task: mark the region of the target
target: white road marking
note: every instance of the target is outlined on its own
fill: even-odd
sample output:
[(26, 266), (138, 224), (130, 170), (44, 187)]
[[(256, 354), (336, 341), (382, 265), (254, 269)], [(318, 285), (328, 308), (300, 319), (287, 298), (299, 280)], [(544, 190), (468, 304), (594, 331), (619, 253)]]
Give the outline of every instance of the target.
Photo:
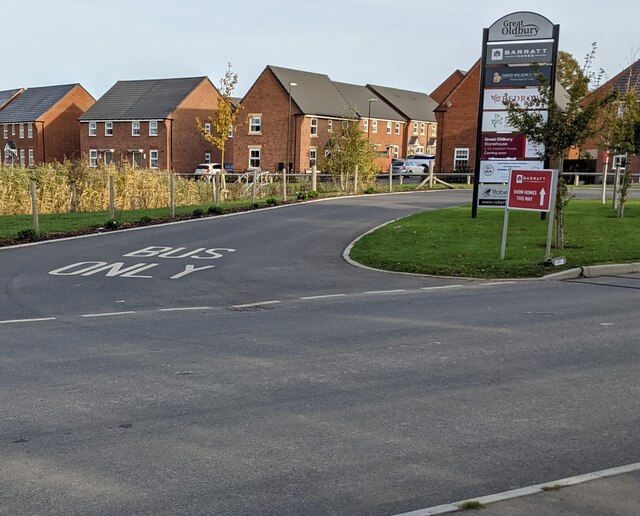
[(480, 283), (479, 286), (489, 286), (506, 285), (516, 283), (518, 282), (512, 281), (500, 281), (498, 282), (490, 282)]
[(395, 293), (405, 292), (408, 290), (402, 289), (397, 289), (395, 290), (388, 290), (372, 291), (368, 291), (364, 293), (366, 294), (376, 294)]
[(306, 297), (300, 297), (301, 300), (308, 300), (323, 299), (339, 297), (346, 297), (347, 294), (331, 294), (327, 295), (310, 296)]
[(201, 306), (199, 307), (187, 307), (169, 308), (159, 309), (160, 312), (173, 312), (183, 311), (204, 310), (208, 310), (212, 308), (208, 306)]
[(590, 481), (628, 473), (640, 470), (640, 462), (627, 465), (608, 469), (534, 485), (491, 495), (475, 498), (470, 498), (455, 502), (418, 510), (397, 515), (398, 516), (429, 516), (456, 512), (460, 511), (460, 505), (469, 501), (476, 501), (483, 505), (543, 492), (547, 489), (551, 488), (571, 486)]
[(461, 288), (464, 286), (459, 284), (455, 284), (453, 285), (436, 286), (430, 287), (424, 287), (420, 290), (440, 290), (456, 288)]
[(137, 312), (133, 311), (123, 311), (121, 312), (100, 313), (90, 314), (84, 314), (80, 316), (86, 318), (97, 317), (117, 316), (122, 315), (134, 314)]
[(235, 305), (231, 305), (232, 308), (248, 308), (269, 305), (278, 304), (282, 302), (278, 300), (271, 300), (273, 301), (268, 301), (252, 303), (247, 304)]
[(0, 324), (21, 323), (38, 322), (54, 320), (57, 318), (53, 317), (47, 317), (45, 318), (36, 318), (24, 319), (6, 320), (0, 321)]

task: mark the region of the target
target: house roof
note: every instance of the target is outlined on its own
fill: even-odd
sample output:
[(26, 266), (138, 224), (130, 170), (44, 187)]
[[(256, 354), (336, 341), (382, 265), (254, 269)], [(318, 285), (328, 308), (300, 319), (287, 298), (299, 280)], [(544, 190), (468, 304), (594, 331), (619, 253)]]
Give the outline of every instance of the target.
[(456, 69), (453, 73), (442, 82), (436, 89), (431, 92), (430, 96), (438, 105), (442, 103), (449, 95), (453, 90), (465, 77), (467, 72), (459, 69)]
[(23, 91), (23, 88), (14, 89), (10, 90), (0, 91), (0, 110), (10, 101), (17, 95)]
[(348, 118), (354, 115), (353, 111), (349, 104), (327, 75), (303, 71), (284, 68), (269, 65), (267, 66), (288, 93), (290, 83), (297, 83), (290, 90), (292, 99), (303, 114), (334, 117), (339, 118)]
[(640, 94), (640, 59), (626, 68), (613, 79), (612, 85), (613, 89), (619, 93), (623, 94), (628, 91), (635, 90), (639, 96)]
[(7, 105), (0, 112), (0, 123), (10, 123), (33, 122), (39, 119), (50, 109), (62, 99), (73, 88), (78, 84), (63, 85), (29, 88)]
[(184, 100), (199, 84), (208, 79), (204, 77), (193, 77), (191, 78), (181, 78), (145, 80), (119, 81), (113, 86), (89, 109), (79, 117), (79, 121), (100, 120), (127, 120), (150, 119), (167, 119)]
[(370, 106), (371, 110), (371, 117), (377, 119), (395, 121), (405, 121), (404, 116), (374, 94), (371, 90), (364, 86), (338, 82), (334, 82), (333, 84), (360, 118), (367, 118), (369, 115), (369, 99), (375, 98), (379, 101), (372, 101)]
[(404, 90), (388, 87), (372, 85), (366, 86), (373, 91), (388, 103), (410, 120), (418, 120), (432, 122), (436, 122), (434, 111), (438, 104), (425, 93)]

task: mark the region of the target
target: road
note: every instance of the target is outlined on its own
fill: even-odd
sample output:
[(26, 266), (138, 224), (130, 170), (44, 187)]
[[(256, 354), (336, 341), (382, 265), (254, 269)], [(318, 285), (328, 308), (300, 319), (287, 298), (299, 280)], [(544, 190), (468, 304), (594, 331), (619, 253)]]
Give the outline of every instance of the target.
[(384, 273), (351, 267), (341, 257), (342, 251), (359, 234), (381, 223), (418, 211), (468, 202), (470, 192), (429, 192), (335, 200), (0, 251), (0, 338), (0, 514), (393, 514), (639, 461), (640, 443), (637, 432), (640, 394), (637, 305), (640, 291), (640, 276), (561, 282), (527, 281), (496, 282), (442, 279)]

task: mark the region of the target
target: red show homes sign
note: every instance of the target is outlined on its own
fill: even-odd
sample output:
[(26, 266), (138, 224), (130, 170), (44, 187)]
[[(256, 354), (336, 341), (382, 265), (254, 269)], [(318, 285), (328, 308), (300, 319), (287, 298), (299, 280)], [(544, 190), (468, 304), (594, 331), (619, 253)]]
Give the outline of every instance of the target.
[(491, 133), (481, 133), (481, 160), (496, 159), (522, 159), (525, 157), (526, 139), (524, 135), (516, 133), (507, 134)]
[(555, 170), (511, 170), (507, 203), (507, 209), (549, 212), (554, 191)]

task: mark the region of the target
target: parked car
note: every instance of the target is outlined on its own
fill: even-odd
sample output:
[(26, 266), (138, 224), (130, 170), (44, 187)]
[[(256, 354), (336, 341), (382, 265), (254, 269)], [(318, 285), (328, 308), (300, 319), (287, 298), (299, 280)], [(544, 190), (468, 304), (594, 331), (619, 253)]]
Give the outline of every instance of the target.
[(220, 173), (222, 169), (222, 163), (202, 163), (197, 166), (194, 172), (194, 179), (211, 178)]
[(403, 164), (399, 167), (399, 171), (397, 173), (406, 176), (420, 174), (420, 175), (428, 173), (429, 169), (428, 160), (410, 159), (406, 159)]
[(402, 165), (404, 164), (405, 160), (406, 159), (393, 158), (391, 162), (391, 170), (392, 174), (400, 174), (402, 171)]

